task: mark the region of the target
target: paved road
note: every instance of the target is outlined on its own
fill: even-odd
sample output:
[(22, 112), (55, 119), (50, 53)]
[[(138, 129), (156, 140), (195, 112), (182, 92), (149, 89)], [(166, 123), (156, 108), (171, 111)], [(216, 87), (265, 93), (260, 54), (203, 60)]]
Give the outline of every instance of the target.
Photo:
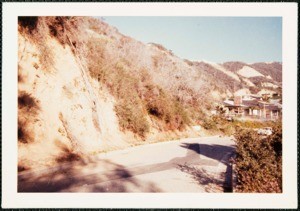
[(23, 172), (18, 175), (18, 191), (21, 192), (222, 192), (230, 191), (230, 178), (231, 170), (228, 159), (234, 154), (234, 143), (230, 138), (226, 137), (221, 138), (216, 136), (215, 137), (197, 138), (146, 145), (131, 148), (124, 150), (104, 153), (92, 158), (64, 164), (43, 170)]

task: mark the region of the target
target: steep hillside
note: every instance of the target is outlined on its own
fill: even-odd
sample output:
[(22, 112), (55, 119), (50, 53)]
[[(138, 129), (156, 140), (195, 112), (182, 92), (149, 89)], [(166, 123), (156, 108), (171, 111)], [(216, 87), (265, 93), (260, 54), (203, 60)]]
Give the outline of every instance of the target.
[[(18, 143), (19, 171), (36, 166), (51, 165), (56, 162), (61, 162), (76, 159), (81, 156), (105, 150), (127, 147), (141, 141), (149, 142), (158, 140), (175, 138), (185, 134), (187, 130), (203, 114), (201, 105), (208, 105), (208, 101), (203, 100), (209, 92), (209, 88), (204, 86), (206, 79), (197, 72), (190, 69), (188, 65), (170, 53), (160, 49), (155, 45), (146, 45), (126, 36), (122, 35), (114, 28), (109, 26), (105, 23), (93, 18), (53, 17), (19, 17), (19, 25), (18, 100), (19, 104), (18, 119)], [(189, 134), (197, 134), (191, 130)], [(201, 82), (196, 83), (195, 79)]]
[[(31, 166), (50, 165), (54, 162), (61, 162), (74, 159), (88, 152), (92, 152), (103, 147), (104, 139), (110, 139), (110, 145), (126, 146), (118, 127), (118, 120), (114, 110), (115, 99), (109, 93), (101, 90), (99, 84), (91, 80), (88, 73), (74, 53), (69, 45), (62, 45), (59, 41), (51, 36), (43, 26), (37, 25), (39, 31), (27, 31), (26, 28), (20, 28), (19, 41), (18, 84), (19, 94), (18, 98), (19, 106), (18, 122), (19, 156), (19, 168), (28, 168)], [(41, 22), (39, 24), (45, 24)]]
[(241, 63), (232, 63), (232, 65), (201, 62), (193, 62), (181, 59), (159, 44), (151, 43), (145, 44), (122, 34), (115, 28), (98, 19), (86, 17), (19, 17), (19, 24), (18, 51), (19, 55), (18, 68), (18, 146), (19, 170), (40, 166), (51, 165), (60, 162), (77, 159), (82, 156), (94, 154), (102, 151), (128, 147), (136, 144), (152, 142), (188, 136), (203, 135), (205, 131), (195, 131), (192, 126), (202, 124), (205, 120), (216, 102), (221, 102), (239, 89), (260, 86), (266, 89), (278, 84), (280, 68), (277, 64), (273, 64), (275, 69), (272, 74), (268, 65), (260, 64), (249, 66), (264, 76), (247, 77), (237, 72), (248, 64)]

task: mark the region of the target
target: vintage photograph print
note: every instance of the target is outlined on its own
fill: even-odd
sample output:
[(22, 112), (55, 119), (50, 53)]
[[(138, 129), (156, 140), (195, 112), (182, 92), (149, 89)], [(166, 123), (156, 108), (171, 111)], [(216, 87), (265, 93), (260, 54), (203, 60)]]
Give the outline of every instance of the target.
[(18, 16), (18, 116), (17, 143), (18, 173), (17, 192), (22, 193), (51, 192), (144, 193), (283, 193), (282, 172), (282, 108), (283, 100), (282, 83), (283, 79), (282, 40), (282, 17), (148, 16)]

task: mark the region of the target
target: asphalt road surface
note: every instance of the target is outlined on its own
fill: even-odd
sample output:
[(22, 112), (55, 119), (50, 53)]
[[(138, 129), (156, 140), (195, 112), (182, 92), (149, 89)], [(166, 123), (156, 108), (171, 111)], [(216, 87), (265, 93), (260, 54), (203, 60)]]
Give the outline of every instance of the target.
[(118, 151), (100, 154), (92, 158), (84, 159), (74, 162), (70, 162), (42, 170), (20, 172), (18, 176), (18, 192), (188, 192), (231, 192), (231, 167), (229, 161), (235, 150), (234, 142), (231, 138), (214, 136), (215, 137), (206, 137), (180, 140), (140, 146)]

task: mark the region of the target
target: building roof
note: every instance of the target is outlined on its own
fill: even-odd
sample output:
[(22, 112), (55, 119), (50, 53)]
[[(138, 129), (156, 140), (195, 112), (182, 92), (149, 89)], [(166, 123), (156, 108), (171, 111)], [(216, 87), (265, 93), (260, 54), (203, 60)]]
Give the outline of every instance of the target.
[(246, 106), (242, 104), (240, 105), (236, 105), (235, 106), (234, 101), (230, 100), (226, 100), (223, 102), (224, 106), (229, 107), (244, 107)]
[(259, 107), (259, 102), (256, 100), (243, 100), (242, 104), (248, 107)]
[(234, 101), (232, 100), (227, 100), (223, 101), (223, 105), (226, 107), (240, 107), (249, 108), (258, 107), (262, 109), (275, 110), (281, 110), (281, 108), (280, 104), (268, 103), (263, 102), (255, 99), (251, 100), (242, 100), (242, 103), (239, 105), (234, 105)]

